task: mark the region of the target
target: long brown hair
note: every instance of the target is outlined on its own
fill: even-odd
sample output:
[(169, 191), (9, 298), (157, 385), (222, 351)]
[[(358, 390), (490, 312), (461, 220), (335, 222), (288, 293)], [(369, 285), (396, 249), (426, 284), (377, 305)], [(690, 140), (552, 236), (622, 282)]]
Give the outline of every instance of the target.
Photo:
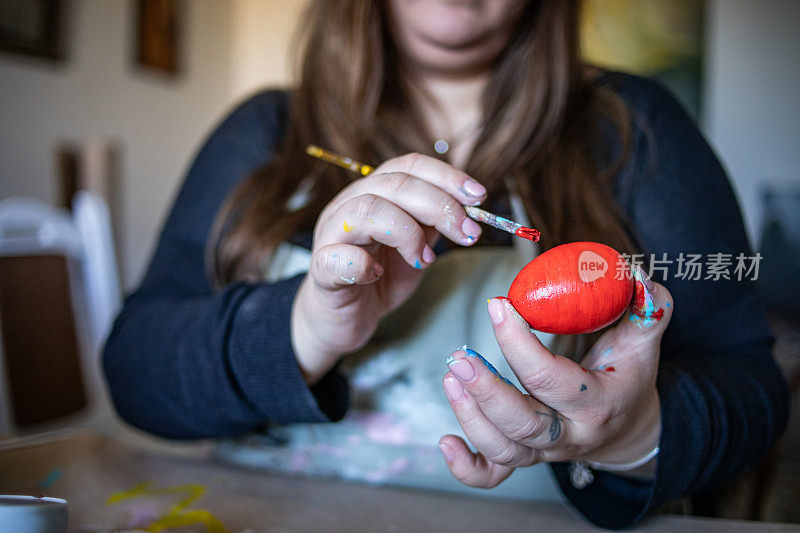
[[(208, 250), (210, 273), (219, 286), (238, 280), (259, 280), (267, 257), (276, 245), (298, 230), (311, 230), (324, 205), (355, 178), (346, 171), (309, 158), (303, 149), (310, 142), (372, 164), (409, 152), (433, 154), (431, 137), (415, 103), (390, 38), (383, 0), (314, 0), (301, 26), (305, 43), (298, 84), (291, 94), (286, 134), (269, 163), (244, 181), (229, 197), (214, 224)], [(579, 58), (577, 0), (531, 0), (515, 33), (495, 67), (482, 98), (484, 125), (464, 170), (484, 184), (492, 195), (507, 194), (510, 189), (521, 197), (532, 223), (541, 230), (544, 249), (566, 242), (589, 240), (603, 242), (625, 253), (635, 249), (624, 220), (611, 197), (606, 184), (623, 162), (626, 152), (614, 162), (599, 160), (596, 155), (601, 137), (598, 130), (602, 121), (615, 126), (623, 146), (628, 146), (629, 122), (625, 107), (611, 91), (591, 83)], [(302, 185), (308, 200), (301, 208), (294, 208), (290, 200)]]

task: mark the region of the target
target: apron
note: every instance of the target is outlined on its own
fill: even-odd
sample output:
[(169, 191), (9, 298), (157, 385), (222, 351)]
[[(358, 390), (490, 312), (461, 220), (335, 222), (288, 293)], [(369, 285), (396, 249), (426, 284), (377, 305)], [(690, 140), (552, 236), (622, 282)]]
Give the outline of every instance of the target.
[[(468, 249), (455, 249), (441, 255), (428, 269), (418, 289), (407, 302), (382, 320), (371, 341), (356, 353), (344, 357), (342, 368), (351, 386), (351, 409), (342, 421), (334, 423), (271, 426), (267, 435), (249, 437), (242, 441), (223, 443), (218, 454), (226, 460), (284, 472), (337, 477), (368, 482), (427, 488), (542, 501), (564, 501), (548, 466), (543, 464), (518, 469), (505, 481), (490, 491), (468, 487), (456, 480), (449, 471), (438, 447), (438, 438), (447, 433), (464, 435), (442, 389), (441, 380), (447, 369), (445, 360), (449, 354), (465, 344), (482, 354), (505, 377), (521, 389), (497, 345), (486, 309), (486, 299), (506, 293), (513, 278), (538, 253), (538, 245), (514, 238), (514, 245)], [(284, 242), (273, 257), (266, 276), (267, 281), (277, 281), (309, 270), (310, 251)], [(551, 346), (553, 335), (536, 332), (546, 346)]]

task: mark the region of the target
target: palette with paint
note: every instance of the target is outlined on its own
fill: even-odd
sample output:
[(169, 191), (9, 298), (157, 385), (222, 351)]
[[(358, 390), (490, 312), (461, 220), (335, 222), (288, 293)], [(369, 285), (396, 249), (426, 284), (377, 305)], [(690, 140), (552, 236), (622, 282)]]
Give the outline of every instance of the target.
[(621, 254), (609, 246), (594, 242), (574, 242), (555, 247), (541, 254), (522, 269), (511, 284), (508, 294), (509, 301), (534, 330), (557, 334), (577, 334), (593, 332), (610, 325), (622, 315), (631, 303), (634, 291), (634, 284), (629, 266)]

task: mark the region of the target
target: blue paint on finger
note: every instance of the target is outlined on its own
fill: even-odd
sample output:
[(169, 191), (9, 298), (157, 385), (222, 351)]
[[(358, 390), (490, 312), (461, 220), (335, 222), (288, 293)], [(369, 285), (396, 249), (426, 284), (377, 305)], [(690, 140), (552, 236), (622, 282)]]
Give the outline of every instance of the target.
[(473, 357), (479, 360), (498, 378), (502, 381), (514, 387), (514, 384), (506, 378), (502, 376), (492, 364), (481, 355), (477, 352), (465, 346), (464, 349), (468, 357)]

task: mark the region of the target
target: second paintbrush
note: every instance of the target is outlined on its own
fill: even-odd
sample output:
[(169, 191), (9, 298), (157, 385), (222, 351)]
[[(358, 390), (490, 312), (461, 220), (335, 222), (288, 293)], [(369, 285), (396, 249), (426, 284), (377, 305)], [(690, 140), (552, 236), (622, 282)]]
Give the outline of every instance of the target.
[(463, 207), (468, 216), (474, 220), (478, 221), (523, 238), (536, 242), (540, 239), (540, 232), (534, 228), (530, 228), (518, 223), (476, 207), (467, 205)]
[[(473, 206), (464, 206), (467, 215), (474, 220), (478, 221), (520, 237), (536, 242), (541, 238), (539, 231)], [(326, 150), (314, 145), (310, 145), (305, 149), (308, 155), (339, 166), (356, 173), (366, 176), (374, 170), (371, 166), (358, 162), (350, 158)]]

